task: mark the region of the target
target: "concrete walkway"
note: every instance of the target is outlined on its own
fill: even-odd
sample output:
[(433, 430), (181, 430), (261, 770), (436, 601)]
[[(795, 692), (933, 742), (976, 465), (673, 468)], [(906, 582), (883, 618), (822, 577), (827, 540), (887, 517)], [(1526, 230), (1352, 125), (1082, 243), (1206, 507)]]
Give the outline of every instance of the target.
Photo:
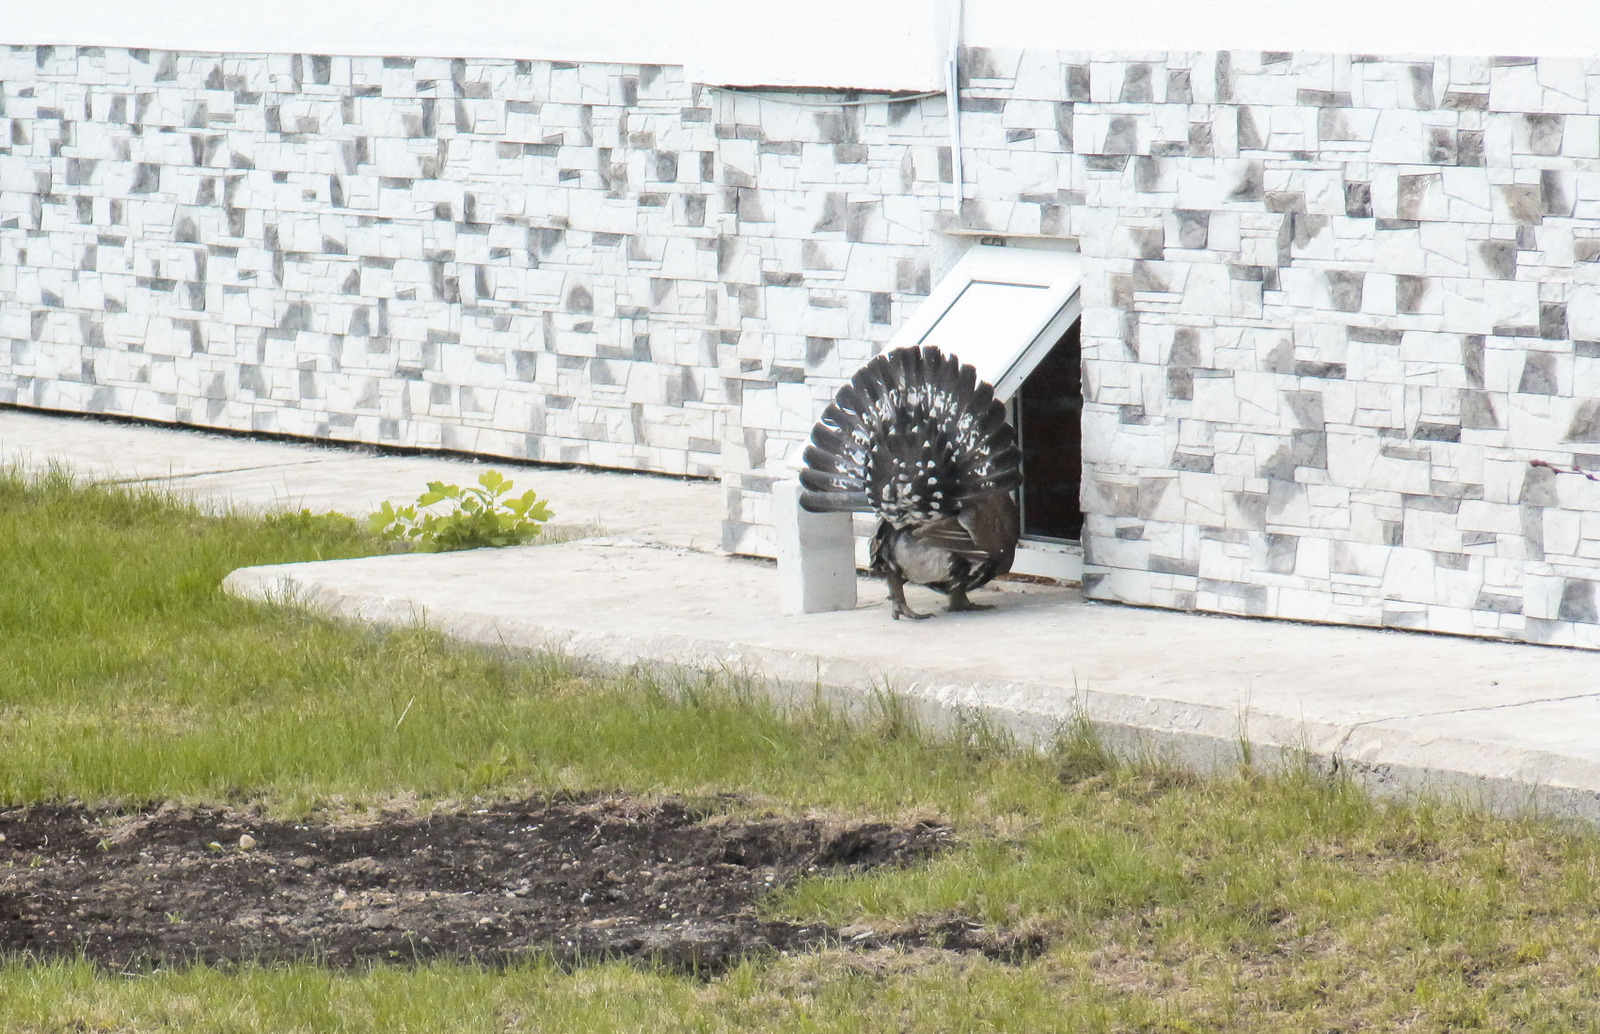
[(509, 461), (476, 461), (443, 457), (385, 455), (372, 450), (248, 438), (181, 429), (0, 409), (0, 463), (20, 462), (36, 470), (53, 462), (94, 480), (146, 485), (185, 496), (212, 507), (236, 506), (254, 509), (336, 511), (363, 518), (386, 500), (401, 504), (415, 501), (430, 480), (471, 485), (485, 470), (496, 469), (513, 479), (517, 493), (531, 487), (552, 503), (554, 526), (605, 527), (651, 540), (710, 550), (720, 545), (722, 490), (716, 483), (635, 474), (532, 467)]
[[(1528, 807), (1600, 822), (1600, 653), (1406, 633), (1213, 617), (1086, 603), (1072, 589), (1012, 584), (982, 595), (996, 610), (897, 624), (881, 604), (882, 583), (863, 581), (857, 610), (795, 618), (778, 615), (775, 569), (768, 563), (724, 557), (712, 551), (722, 504), (720, 486), (630, 475), (536, 469), (492, 464), (552, 500), (560, 521), (602, 525), (609, 534), (558, 545), (290, 565), (235, 571), (227, 589), (254, 598), (289, 599), (347, 618), (388, 623), (423, 621), (462, 638), (513, 645), (552, 646), (604, 664), (652, 663), (747, 673), (785, 690), (861, 701), (885, 689), (904, 695), (928, 715), (949, 719), (980, 712), (1023, 735), (1046, 737), (1082, 714), (1121, 746), (1168, 753), (1201, 769), (1233, 764), (1245, 748), (1261, 759), (1303, 749), (1380, 790), (1431, 789), (1464, 794), (1500, 809)], [(52, 458), (98, 479), (151, 481), (180, 492), (252, 506), (290, 505), (364, 513), (382, 499), (413, 499), (426, 479), (471, 480), (485, 465), (445, 459), (373, 456), (350, 451), (0, 411), (0, 456), (38, 465)], [(935, 596), (912, 593), (913, 607), (935, 608)]]

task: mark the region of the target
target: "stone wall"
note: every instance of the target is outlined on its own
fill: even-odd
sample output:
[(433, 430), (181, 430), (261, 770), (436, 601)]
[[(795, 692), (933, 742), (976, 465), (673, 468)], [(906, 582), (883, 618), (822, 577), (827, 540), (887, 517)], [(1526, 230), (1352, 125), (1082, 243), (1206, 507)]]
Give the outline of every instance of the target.
[(0, 49), (0, 337), (10, 354), (0, 370), (0, 401), (240, 429), (703, 475), (717, 474), (725, 399), (719, 369), (715, 139), (704, 92), (674, 68), (440, 59), (198, 55), (96, 48)]
[(1092, 596), (1165, 606), (1600, 646), (1594, 588), (1600, 560), (1600, 485), (1528, 466), (1531, 459), (1600, 467), (1600, 219), (1600, 61), (1538, 59), (1385, 59), (1302, 54), (1210, 53), (1069, 66), (1075, 143), (1084, 163), (1084, 338), (1089, 384), (1085, 414), (1086, 587)]
[(725, 176), (740, 193), (738, 236), (727, 244), (734, 261), (723, 268), (742, 298), (738, 377), (724, 463), (730, 505), (724, 545), (740, 552), (772, 554), (769, 490), (772, 479), (793, 476), (792, 465), (815, 421), (840, 385), (887, 342), (965, 247), (980, 239), (1006, 238), (1018, 243), (1073, 243), (1084, 211), (1083, 164), (1072, 152), (1074, 104), (1063, 95), (1067, 64), (1060, 54), (968, 51), (963, 75), (962, 148), (965, 199), (956, 211), (947, 107), (943, 97), (854, 105), (823, 98), (738, 96), (719, 118)]
[(949, 209), (951, 162), (943, 97), (845, 107), (819, 98), (775, 98), (733, 95), (718, 125), (723, 182), (737, 215), (736, 233), (724, 238), (721, 269), (728, 298), (741, 317), (724, 333), (736, 345), (725, 373), (733, 400), (723, 461), (730, 509), (723, 544), (732, 551), (772, 555), (770, 486), (774, 479), (794, 476), (789, 464), (837, 388), (887, 342), (895, 328), (930, 290), (935, 259), (929, 242), (942, 214)]
[(800, 436), (837, 385), (889, 338), (896, 315), (929, 289), (929, 232), (951, 175), (943, 97), (839, 106), (834, 95), (764, 99), (684, 82), (678, 67), (522, 61), (181, 54), (108, 48), (8, 47), (0, 52), (0, 364), (0, 402), (217, 427), (724, 478), (729, 491), (728, 549), (770, 553), (767, 487), (786, 468), (783, 436)]
[(1084, 255), (1086, 593), (1098, 598), (1171, 607), (1599, 646), (1600, 485), (1528, 464), (1600, 465), (1600, 61), (1228, 53), (1099, 55), (969, 49), (962, 92), (963, 202), (956, 212), (944, 98), (859, 102), (847, 95), (753, 96), (688, 84), (674, 67), (416, 59), (180, 55), (92, 49), (0, 50), (0, 349), (1, 401), (194, 423), (722, 477), (729, 491), (725, 546), (745, 553), (769, 550), (768, 492), (836, 386), (890, 337), (966, 241), (982, 236), (1076, 243)]

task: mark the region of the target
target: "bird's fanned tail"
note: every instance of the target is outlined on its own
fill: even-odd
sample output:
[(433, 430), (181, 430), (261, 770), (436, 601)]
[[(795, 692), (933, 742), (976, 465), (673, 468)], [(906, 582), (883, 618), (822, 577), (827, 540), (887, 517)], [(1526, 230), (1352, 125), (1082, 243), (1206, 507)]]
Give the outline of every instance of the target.
[(872, 510), (896, 528), (923, 527), (960, 514), (965, 504), (987, 495), (1008, 492), (1021, 483), (1020, 454), (1003, 406), (989, 385), (978, 381), (975, 369), (933, 347), (904, 348), (876, 357), (858, 372), (823, 413), (805, 453), (806, 468), (801, 473), (801, 506), (814, 512)]

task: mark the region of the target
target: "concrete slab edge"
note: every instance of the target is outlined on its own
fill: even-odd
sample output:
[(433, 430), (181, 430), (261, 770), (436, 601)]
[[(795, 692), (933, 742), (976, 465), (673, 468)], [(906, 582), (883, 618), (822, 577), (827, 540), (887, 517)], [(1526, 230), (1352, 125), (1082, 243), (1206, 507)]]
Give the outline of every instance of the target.
[(979, 674), (952, 675), (687, 636), (635, 636), (567, 630), (485, 612), (433, 612), (410, 597), (348, 593), (300, 576), (300, 563), (238, 569), (224, 579), (223, 589), (236, 597), (302, 608), (338, 619), (386, 627), (423, 626), (462, 641), (519, 650), (553, 651), (606, 670), (648, 668), (724, 674), (745, 679), (782, 703), (818, 698), (851, 711), (871, 706), (890, 693), (931, 728), (952, 728), (981, 719), (1027, 744), (1047, 745), (1076, 721), (1085, 721), (1118, 756), (1158, 759), (1202, 774), (1229, 770), (1247, 760), (1261, 766), (1307, 762), (1320, 771), (1345, 773), (1358, 785), (1380, 797), (1428, 797), (1504, 814), (1528, 814), (1600, 824), (1600, 764), (1531, 748), (1506, 749), (1447, 737), (1422, 737), (1374, 723), (1336, 725), (1236, 709), (1075, 686), (1069, 696), (1057, 685), (986, 680)]

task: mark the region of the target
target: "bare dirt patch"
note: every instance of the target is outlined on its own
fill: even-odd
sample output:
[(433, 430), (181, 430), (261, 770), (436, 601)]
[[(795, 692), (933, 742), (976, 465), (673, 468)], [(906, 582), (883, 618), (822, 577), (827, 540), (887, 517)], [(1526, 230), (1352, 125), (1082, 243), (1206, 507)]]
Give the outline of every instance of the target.
[(526, 800), (443, 814), (384, 813), (368, 823), (273, 822), (240, 810), (161, 807), (125, 815), (60, 804), (0, 812), (0, 953), (86, 958), (113, 968), (140, 968), (182, 962), (227, 963), (314, 959), (333, 965), (445, 957), (495, 962), (546, 952), (566, 964), (621, 956), (711, 974), (752, 953), (794, 951), (844, 941), (860, 948), (933, 945), (1010, 959), (1031, 949), (955, 918), (879, 934), (763, 920), (755, 907), (762, 896), (802, 875), (913, 864), (951, 844), (950, 831), (934, 823), (829, 825), (805, 818), (743, 818), (718, 814), (680, 802), (601, 797)]

